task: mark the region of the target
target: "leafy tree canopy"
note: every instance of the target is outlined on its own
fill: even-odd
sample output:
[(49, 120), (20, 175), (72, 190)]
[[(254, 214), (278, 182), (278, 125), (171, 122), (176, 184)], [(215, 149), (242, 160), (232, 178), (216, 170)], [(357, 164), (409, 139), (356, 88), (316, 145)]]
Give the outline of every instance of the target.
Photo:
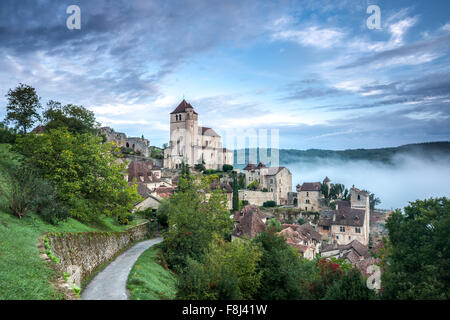
[(51, 130), (47, 133), (42, 135), (27, 135), (17, 139), (14, 149), (28, 158), (30, 164), (40, 169), (44, 178), (54, 185), (57, 199), (69, 207), (71, 216), (82, 220), (94, 219), (102, 214), (126, 215), (137, 201), (141, 198), (137, 192), (137, 185), (129, 186), (127, 182), (123, 177), (126, 169), (125, 164), (117, 162), (114, 153), (119, 151), (110, 143), (100, 144), (101, 138), (88, 134), (73, 135), (65, 128)]
[(41, 108), (40, 99), (37, 94), (35, 88), (25, 84), (20, 83), (14, 90), (10, 89), (6, 96), (8, 103), (6, 107), (7, 114), (4, 120), (5, 124), (14, 123), (16, 130), (21, 130), (22, 134), (26, 134), (36, 121), (41, 120), (38, 111)]
[(385, 269), (382, 275), (382, 289), (383, 297), (387, 299), (450, 299), (450, 239), (448, 235), (450, 228), (450, 200), (444, 196), (443, 198), (433, 198), (411, 202), (409, 206), (404, 208), (404, 214), (399, 210), (394, 211), (386, 221), (386, 225), (389, 232), (389, 239), (383, 265)]

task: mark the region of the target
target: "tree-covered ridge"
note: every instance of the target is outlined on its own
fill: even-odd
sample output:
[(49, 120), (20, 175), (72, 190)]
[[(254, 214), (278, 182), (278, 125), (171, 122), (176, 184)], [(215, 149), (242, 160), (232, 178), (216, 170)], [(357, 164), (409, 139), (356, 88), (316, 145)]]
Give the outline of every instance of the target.
[[(394, 164), (395, 156), (400, 155), (416, 155), (425, 158), (429, 158), (445, 156), (450, 156), (450, 142), (445, 141), (439, 142), (430, 142), (404, 145), (397, 147), (386, 148), (366, 149), (329, 150), (317, 149), (300, 150), (294, 149), (279, 149), (279, 161), (280, 165), (287, 165), (291, 163), (300, 161), (309, 162), (313, 162), (322, 159), (351, 160), (361, 160), (376, 161), (388, 164)], [(270, 158), (271, 152), (276, 150), (266, 149), (251, 149), (247, 148), (244, 150), (245, 154), (246, 163), (248, 163), (250, 151), (254, 152), (257, 156), (255, 163), (261, 162), (264, 153)], [(246, 165), (239, 164), (234, 166), (241, 169)], [(237, 152), (242, 152), (242, 149), (235, 151), (235, 159), (237, 159)]]

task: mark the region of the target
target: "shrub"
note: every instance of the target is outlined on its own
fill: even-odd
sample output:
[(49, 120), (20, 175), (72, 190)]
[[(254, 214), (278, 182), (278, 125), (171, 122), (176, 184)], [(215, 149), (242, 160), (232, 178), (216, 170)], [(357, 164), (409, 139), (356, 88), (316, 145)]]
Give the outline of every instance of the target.
[(228, 172), (233, 170), (233, 166), (228, 164), (224, 164), (222, 168), (224, 172)]
[(39, 190), (43, 182), (39, 177), (36, 169), (20, 164), (22, 165), (13, 165), (5, 168), (4, 175), (0, 177), (4, 181), (0, 181), (0, 193), (7, 201), (8, 209), (16, 216), (20, 219), (24, 217), (28, 212), (29, 210), (33, 208), (36, 200), (36, 191)]
[(202, 172), (204, 172), (206, 169), (204, 165), (205, 164), (200, 163), (198, 165), (197, 163), (194, 167), (195, 170)]
[(263, 207), (274, 207), (276, 206), (276, 202), (272, 200), (268, 201), (267, 201), (263, 203)]
[(247, 187), (247, 189), (253, 190), (257, 190), (258, 189), (260, 185), (258, 181), (259, 180), (254, 180), (254, 181), (250, 183)]

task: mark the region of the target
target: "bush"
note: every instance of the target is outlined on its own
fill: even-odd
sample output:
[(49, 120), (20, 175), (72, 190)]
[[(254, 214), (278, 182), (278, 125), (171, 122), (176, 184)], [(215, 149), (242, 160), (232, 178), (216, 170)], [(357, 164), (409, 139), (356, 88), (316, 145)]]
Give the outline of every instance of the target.
[(0, 194), (6, 198), (8, 209), (16, 216), (20, 219), (22, 218), (34, 207), (36, 199), (36, 191), (39, 190), (43, 182), (40, 178), (36, 169), (20, 164), (22, 165), (14, 165), (4, 168), (4, 175), (0, 177), (4, 181), (0, 181)]
[(15, 132), (12, 130), (1, 124), (0, 125), (0, 143), (7, 143), (11, 144), (15, 142), (16, 136)]
[(42, 220), (52, 224), (56, 224), (62, 221), (66, 221), (69, 216), (69, 209), (62, 204), (58, 203), (55, 197), (54, 189), (49, 182), (43, 182), (40, 187), (36, 192), (35, 204), (36, 206), (36, 213), (40, 216)]
[(205, 164), (200, 163), (198, 165), (197, 163), (194, 167), (195, 170), (202, 172), (206, 170), (205, 166), (203, 165)]
[(272, 200), (271, 201), (267, 201), (263, 203), (263, 207), (274, 207), (276, 206), (276, 202)]
[(157, 208), (156, 214), (157, 220), (159, 224), (162, 228), (166, 228), (168, 227), (169, 213), (169, 201), (165, 199), (163, 199), (159, 205), (158, 210)]
[(222, 168), (224, 172), (228, 172), (233, 170), (233, 166), (228, 164), (224, 164)]
[(254, 181), (250, 183), (247, 187), (247, 189), (253, 190), (257, 190), (258, 189), (260, 185), (258, 181), (259, 180), (254, 180)]

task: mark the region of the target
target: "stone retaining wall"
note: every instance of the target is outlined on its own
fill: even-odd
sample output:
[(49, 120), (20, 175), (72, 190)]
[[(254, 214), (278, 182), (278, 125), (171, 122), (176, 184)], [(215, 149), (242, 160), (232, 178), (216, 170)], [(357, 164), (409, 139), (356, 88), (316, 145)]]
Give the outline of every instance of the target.
[(239, 199), (242, 200), (246, 200), (252, 205), (262, 206), (264, 202), (271, 201), (276, 201), (275, 196), (274, 198), (274, 193), (270, 192), (257, 191), (247, 190), (239, 190)]
[(149, 230), (148, 221), (122, 232), (83, 232), (73, 233), (69, 232), (63, 233), (48, 233), (43, 236), (48, 239), (52, 254), (60, 260), (56, 265), (57, 269), (70, 275), (78, 285), (91, 274), (95, 269), (115, 256), (118, 252), (136, 242), (147, 238), (149, 234)]

